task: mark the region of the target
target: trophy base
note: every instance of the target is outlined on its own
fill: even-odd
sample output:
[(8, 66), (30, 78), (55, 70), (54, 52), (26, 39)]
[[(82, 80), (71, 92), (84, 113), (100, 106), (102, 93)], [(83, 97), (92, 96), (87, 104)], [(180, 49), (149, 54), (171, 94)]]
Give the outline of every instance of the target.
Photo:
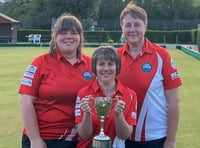
[(111, 141), (110, 137), (106, 136), (95, 136), (93, 139), (92, 148), (111, 148)]

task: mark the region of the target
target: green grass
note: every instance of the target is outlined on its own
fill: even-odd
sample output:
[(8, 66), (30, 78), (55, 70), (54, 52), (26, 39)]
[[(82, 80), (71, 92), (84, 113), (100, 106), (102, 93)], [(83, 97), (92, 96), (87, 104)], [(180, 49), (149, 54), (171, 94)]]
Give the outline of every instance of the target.
[(175, 62), (178, 69), (183, 82), (183, 84), (180, 88), (181, 109), (180, 120), (179, 128), (178, 132), (177, 141), (177, 148), (200, 148), (200, 144), (199, 140), (200, 134), (200, 130), (199, 126), (200, 122), (200, 74), (200, 61), (186, 54), (179, 50), (169, 50)]
[[(21, 148), (21, 139), (23, 124), (21, 119), (21, 115), (19, 107), (19, 96), (17, 92), (20, 84), (20, 81), (26, 68), (35, 57), (43, 53), (48, 52), (48, 47), (0, 47), (0, 112), (1, 110), (0, 119), (0, 148)], [(199, 139), (200, 135), (200, 129), (198, 126), (200, 122), (200, 91), (199, 87), (200, 81), (200, 61), (184, 53), (179, 50), (169, 50), (175, 62), (178, 69), (184, 85), (180, 87), (181, 107), (181, 111), (179, 128), (177, 138), (177, 148), (196, 148), (200, 147)], [(94, 50), (94, 48), (85, 48), (83, 52), (90, 56)]]

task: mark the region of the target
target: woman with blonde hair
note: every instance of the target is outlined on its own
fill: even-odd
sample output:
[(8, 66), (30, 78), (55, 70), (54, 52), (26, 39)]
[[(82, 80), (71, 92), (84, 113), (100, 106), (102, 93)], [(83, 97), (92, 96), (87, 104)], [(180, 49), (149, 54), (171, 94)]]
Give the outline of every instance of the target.
[(178, 88), (182, 83), (180, 77), (173, 61), (168, 51), (165, 49), (157, 45), (152, 43), (145, 37), (145, 33), (147, 29), (147, 15), (146, 11), (142, 8), (137, 6), (131, 2), (122, 10), (120, 17), (120, 22), (123, 34), (127, 42), (126, 41), (125, 45), (117, 49), (117, 51), (121, 59), (122, 63), (122, 67), (121, 72), (117, 78), (125, 85), (135, 91), (137, 95), (138, 100), (137, 111), (137, 126), (133, 128), (133, 132), (131, 137), (126, 141), (126, 147), (129, 148), (135, 147), (136, 148), (176, 148), (176, 134), (178, 126), (179, 114), (179, 94)]

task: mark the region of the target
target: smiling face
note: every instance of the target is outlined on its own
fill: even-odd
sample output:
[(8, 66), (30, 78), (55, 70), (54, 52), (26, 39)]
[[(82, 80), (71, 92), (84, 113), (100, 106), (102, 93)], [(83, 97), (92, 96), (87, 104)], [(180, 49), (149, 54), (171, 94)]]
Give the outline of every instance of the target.
[(97, 59), (96, 70), (96, 75), (99, 81), (101, 81), (103, 83), (111, 82), (115, 80), (116, 72), (116, 65), (115, 61), (112, 61), (108, 59), (102, 58), (101, 59)]
[(146, 30), (146, 26), (147, 26), (142, 19), (136, 18), (134, 17), (129, 13), (125, 15), (122, 21), (121, 25), (124, 36), (127, 41), (131, 44), (137, 44), (135, 45), (142, 43), (144, 41), (144, 37)]
[(60, 16), (54, 26), (54, 30), (52, 34), (52, 38), (50, 42), (50, 54), (53, 55), (56, 53), (56, 50), (59, 50), (61, 54), (64, 54), (64, 56), (71, 56), (66, 54), (75, 54), (77, 57), (80, 53), (81, 55), (81, 51), (84, 39), (83, 36), (83, 31), (81, 22), (74, 16), (67, 14), (64, 13), (64, 14)]
[(80, 43), (80, 34), (75, 30), (77, 29), (73, 29), (73, 30), (66, 31), (62, 31), (59, 33), (58, 34), (56, 40), (58, 48), (61, 54), (65, 55), (69, 55), (76, 56), (76, 53)]

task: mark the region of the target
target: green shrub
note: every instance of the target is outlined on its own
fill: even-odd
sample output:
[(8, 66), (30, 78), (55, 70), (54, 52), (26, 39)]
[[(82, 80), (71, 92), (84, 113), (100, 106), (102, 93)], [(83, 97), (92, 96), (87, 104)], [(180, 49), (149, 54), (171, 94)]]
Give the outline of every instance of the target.
[(110, 37), (107, 41), (107, 43), (114, 43), (114, 39), (113, 41)]
[(197, 29), (193, 29), (192, 31), (191, 29), (191, 42), (192, 44), (196, 44), (197, 42), (197, 34), (198, 30)]
[[(197, 40), (197, 30), (193, 29), (195, 30), (179, 30), (169, 31), (151, 30), (147, 30), (146, 34), (145, 35), (149, 40), (155, 43), (169, 43), (190, 44), (188, 43), (196, 44), (200, 37), (199, 36)], [(85, 42), (111, 42), (120, 43), (120, 39), (122, 32), (120, 31), (84, 31), (84, 34)], [(51, 35), (51, 30), (31, 29), (18, 29), (18, 42), (27, 42), (28, 40), (26, 36), (27, 36), (30, 34), (40, 34), (42, 35), (41, 39), (43, 43), (45, 37), (46, 37), (45, 41), (48, 42), (50, 41)], [(112, 40), (112, 41), (110, 40), (111, 38)], [(109, 36), (109, 40), (108, 38)]]
[(34, 29), (18, 29), (17, 36), (18, 43), (19, 42), (27, 42), (28, 40), (27, 36), (30, 34), (41, 34), (41, 38), (48, 37), (48, 40), (45, 42), (49, 42), (50, 40), (51, 34), (51, 30)]
[(155, 43), (185, 43), (183, 44), (191, 43), (192, 41), (191, 35), (191, 31), (189, 30), (182, 30), (168, 31), (152, 30), (147, 30), (146, 34), (145, 35), (149, 40)]
[(200, 28), (197, 33), (197, 42), (196, 40), (199, 50), (200, 48)]

